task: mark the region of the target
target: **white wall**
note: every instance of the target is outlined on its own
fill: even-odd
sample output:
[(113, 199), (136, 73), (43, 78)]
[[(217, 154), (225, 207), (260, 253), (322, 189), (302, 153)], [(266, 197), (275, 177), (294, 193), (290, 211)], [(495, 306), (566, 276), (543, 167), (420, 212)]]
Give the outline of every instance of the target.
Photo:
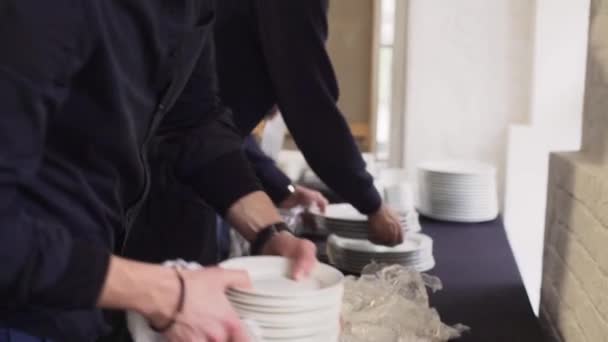
[(499, 170), (499, 190), (502, 195), (508, 126), (512, 123), (525, 122), (528, 117), (532, 52), (532, 35), (534, 0), (410, 0), (407, 55), (407, 80), (404, 161), (411, 175), (415, 174), (415, 165), (424, 159), (443, 158), (477, 159), (495, 164)]
[(538, 310), (540, 295), (545, 219), (547, 196), (549, 152), (575, 150), (580, 147), (587, 41), (589, 10), (589, 0), (536, 0), (534, 61), (533, 65), (532, 96), (530, 106), (530, 124), (511, 126), (509, 137), (508, 169), (506, 180), (505, 223), (508, 235), (533, 307)]
[(426, 159), (441, 158), (477, 159), (496, 164), (499, 172), (499, 193), (503, 199), (505, 222), (509, 238), (534, 309), (538, 307), (540, 286), (547, 186), (548, 154), (553, 151), (578, 149), (580, 142), (581, 120), (586, 52), (589, 0), (409, 0), (404, 136), (404, 164), (411, 176), (415, 176), (416, 163)]

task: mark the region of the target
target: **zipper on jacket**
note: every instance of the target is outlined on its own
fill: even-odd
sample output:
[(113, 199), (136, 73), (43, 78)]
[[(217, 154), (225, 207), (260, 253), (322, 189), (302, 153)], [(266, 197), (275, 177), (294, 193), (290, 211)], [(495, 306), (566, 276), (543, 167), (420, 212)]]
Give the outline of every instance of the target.
[(141, 147), (139, 155), (140, 165), (143, 169), (144, 177), (144, 181), (143, 188), (140, 194), (133, 204), (125, 211), (125, 220), (124, 225), (125, 233), (121, 248), (121, 254), (125, 254), (124, 253), (133, 222), (140, 210), (146, 199), (150, 189), (151, 178), (148, 157), (148, 146), (163, 117), (164, 117), (166, 108), (163, 103), (158, 105)]
[[(162, 97), (156, 109), (140, 150), (140, 162), (144, 171), (144, 185), (143, 190), (135, 202), (125, 211), (125, 232), (120, 251), (123, 255), (127, 243), (132, 224), (142, 205), (147, 197), (150, 187), (151, 179), (148, 161), (148, 146), (150, 141), (154, 136), (168, 109), (172, 107), (187, 84), (200, 57), (204, 44), (202, 36), (194, 35), (185, 39), (181, 43), (177, 53), (177, 57), (171, 62), (180, 66), (180, 71), (176, 73), (168, 88)], [(183, 51), (194, 46), (197, 47), (192, 51)], [(213, 15), (206, 21), (211, 22), (213, 19)]]

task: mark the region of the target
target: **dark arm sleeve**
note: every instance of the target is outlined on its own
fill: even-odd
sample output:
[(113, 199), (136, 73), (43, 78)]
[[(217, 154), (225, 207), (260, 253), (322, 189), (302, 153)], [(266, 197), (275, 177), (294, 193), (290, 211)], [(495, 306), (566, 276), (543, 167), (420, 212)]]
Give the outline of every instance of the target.
[(18, 308), (25, 305), (43, 307), (57, 307), (65, 309), (91, 308), (95, 306), (105, 278), (110, 256), (107, 251), (72, 237), (66, 228), (31, 219), (25, 213), (23, 186), (36, 176), (44, 154), (47, 126), (68, 94), (71, 77), (83, 64), (89, 49), (87, 43), (89, 35), (85, 21), (86, 11), (78, 7), (81, 2), (62, 0), (55, 1), (7, 0), (0, 5), (0, 123), (0, 308)]
[(247, 158), (253, 167), (257, 176), (265, 190), (276, 205), (285, 200), (291, 193), (288, 189), (289, 186), (292, 182), (278, 167), (273, 159), (268, 156), (263, 152), (253, 136), (250, 135), (245, 138), (244, 149)]
[(363, 213), (368, 214), (377, 210), (381, 204), (381, 198), (374, 186), (372, 176), (368, 173), (364, 162), (344, 117), (337, 106), (338, 94), (338, 87), (333, 68), (325, 47), (327, 32), (327, 1), (311, 0), (256, 0), (256, 8), (261, 41), (267, 65), (273, 84), (279, 106), (288, 127), (301, 151), (312, 168), (327, 185), (341, 197), (352, 204)]
[(171, 141), (178, 150), (179, 157), (175, 166), (176, 175), (183, 182), (192, 186), (199, 195), (222, 215), (239, 199), (248, 194), (262, 189), (242, 149), (243, 139), (233, 120), (231, 111), (224, 107), (219, 99), (214, 57), (215, 53), (212, 36), (209, 32), (204, 38), (204, 45), (200, 56), (192, 74), (183, 91), (168, 115), (163, 121), (159, 130), (160, 134), (172, 137)]

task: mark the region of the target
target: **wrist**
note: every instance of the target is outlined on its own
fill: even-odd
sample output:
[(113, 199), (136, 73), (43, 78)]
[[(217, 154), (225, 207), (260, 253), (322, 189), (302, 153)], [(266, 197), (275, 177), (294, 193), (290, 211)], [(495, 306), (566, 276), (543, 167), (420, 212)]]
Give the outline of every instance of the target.
[(159, 327), (167, 325), (170, 321), (175, 319), (176, 309), (179, 305), (180, 290), (180, 281), (176, 276), (174, 269), (162, 267), (156, 275), (154, 280), (150, 279), (146, 284), (147, 289), (142, 297), (141, 304), (139, 309), (143, 316), (147, 318), (154, 327)]
[(241, 234), (245, 239), (251, 242), (255, 239), (259, 231), (270, 225), (278, 222), (282, 222), (282, 219), (273, 203), (265, 193), (261, 192), (255, 192), (241, 198), (229, 209), (227, 219)]
[(368, 215), (368, 217), (374, 217), (380, 215), (384, 212), (385, 206), (383, 202), (377, 209)]
[(101, 308), (129, 310), (135, 311), (141, 314), (152, 322), (161, 324), (171, 319), (179, 300), (180, 285), (174, 270), (161, 266), (131, 261), (117, 257), (112, 257), (108, 274), (98, 303)]
[(282, 256), (284, 251), (290, 249), (285, 247), (290, 245), (294, 239), (297, 239), (293, 234), (287, 231), (283, 231), (276, 234), (271, 237), (266, 243), (261, 250), (261, 254), (266, 255), (275, 255)]
[(287, 225), (283, 222), (279, 222), (270, 225), (262, 229), (256, 236), (251, 245), (251, 252), (253, 255), (268, 254), (274, 254), (272, 253), (268, 253), (267, 248), (276, 237), (282, 236), (282, 234), (292, 235)]

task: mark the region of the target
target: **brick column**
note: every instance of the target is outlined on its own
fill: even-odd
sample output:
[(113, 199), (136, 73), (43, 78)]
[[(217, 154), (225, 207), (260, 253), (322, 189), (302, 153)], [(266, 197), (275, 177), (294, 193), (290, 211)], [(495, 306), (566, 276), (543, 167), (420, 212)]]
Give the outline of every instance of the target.
[(552, 154), (550, 164), (548, 199), (540, 319), (552, 341), (577, 342), (608, 342), (608, 0), (592, 0), (590, 33), (583, 130), (583, 147), (581, 152)]

